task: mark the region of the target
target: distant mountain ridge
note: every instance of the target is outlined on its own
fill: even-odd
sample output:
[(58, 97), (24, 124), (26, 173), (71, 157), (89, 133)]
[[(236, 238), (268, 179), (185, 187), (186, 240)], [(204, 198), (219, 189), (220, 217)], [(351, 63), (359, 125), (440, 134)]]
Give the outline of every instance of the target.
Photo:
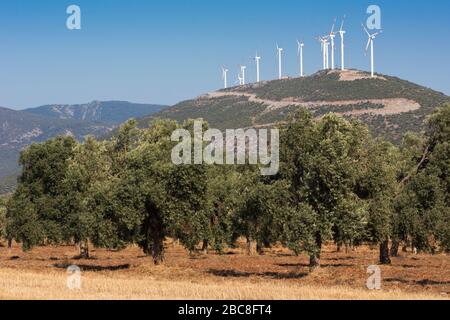
[(167, 107), (162, 105), (132, 103), (124, 101), (94, 101), (86, 104), (64, 105), (46, 105), (34, 108), (24, 109), (25, 112), (47, 117), (51, 118), (75, 120), (93, 122), (101, 122), (111, 124), (119, 124), (131, 118), (138, 118), (158, 112)]
[(51, 105), (28, 109), (20, 111), (0, 107), (0, 193), (5, 190), (11, 190), (14, 175), (18, 173), (19, 167), (17, 162), (21, 150), (32, 143), (45, 141), (56, 136), (69, 135), (80, 141), (88, 135), (100, 137), (105, 135), (122, 123), (131, 118), (137, 118), (149, 115), (162, 110), (166, 106), (147, 104), (136, 104), (128, 102), (113, 101), (105, 102), (95, 101), (87, 104), (71, 105)]

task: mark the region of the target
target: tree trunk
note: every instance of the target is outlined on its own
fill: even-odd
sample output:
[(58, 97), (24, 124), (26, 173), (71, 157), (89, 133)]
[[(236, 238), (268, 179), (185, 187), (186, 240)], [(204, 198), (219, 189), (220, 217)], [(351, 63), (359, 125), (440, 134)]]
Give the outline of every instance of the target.
[(309, 266), (311, 270), (314, 270), (320, 267), (320, 256), (315, 254), (311, 255), (310, 256), (310, 264)]
[(8, 248), (11, 249), (12, 247), (12, 243), (13, 241), (10, 237), (8, 240)]
[(408, 245), (406, 244), (404, 244), (402, 248), (402, 252), (407, 253), (408, 251)]
[(380, 244), (380, 264), (386, 265), (391, 264), (391, 260), (389, 256), (389, 242), (387, 239)]
[(399, 255), (399, 250), (400, 242), (397, 240), (393, 240), (392, 243), (391, 247), (390, 252), (391, 257), (398, 257)]
[(163, 239), (157, 238), (156, 237), (153, 241), (152, 248), (152, 255), (153, 261), (155, 265), (161, 265), (164, 261), (164, 243)]
[(79, 245), (80, 251), (80, 258), (85, 259), (89, 259), (90, 257), (89, 246), (88, 241), (81, 241)]
[(202, 247), (202, 251), (204, 254), (208, 254), (208, 251), (209, 243), (207, 239), (204, 239), (203, 242)]
[(159, 210), (154, 203), (150, 201), (146, 203), (146, 209), (148, 216), (144, 224), (144, 227), (146, 231), (145, 238), (141, 245), (143, 248), (145, 253), (152, 256), (153, 261), (155, 265), (161, 265), (164, 261), (164, 238), (165, 240), (163, 221)]
[(320, 232), (317, 232), (316, 235), (316, 239), (317, 253), (310, 255), (310, 268), (312, 271), (320, 267), (320, 258), (321, 254), (322, 240)]
[(351, 246), (350, 245), (346, 243), (345, 246), (345, 252), (347, 255), (350, 251)]
[(259, 255), (263, 255), (264, 254), (263, 245), (262, 243), (258, 242), (257, 242), (256, 246), (256, 250)]
[(339, 254), (342, 250), (342, 242), (338, 242), (337, 245), (337, 251)]
[(247, 255), (252, 256), (254, 254), (253, 247), (253, 240), (249, 237), (247, 237)]

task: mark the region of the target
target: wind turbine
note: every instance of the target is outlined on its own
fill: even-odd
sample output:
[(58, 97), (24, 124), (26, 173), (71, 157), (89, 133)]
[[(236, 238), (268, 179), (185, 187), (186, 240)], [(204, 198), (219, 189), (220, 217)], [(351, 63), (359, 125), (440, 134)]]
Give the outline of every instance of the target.
[(278, 43), (277, 45), (277, 49), (278, 63), (279, 75), (279, 79), (282, 79), (282, 53), (284, 49), (278, 46)]
[(222, 77), (224, 81), (224, 87), (226, 90), (228, 86), (227, 81), (227, 74), (229, 70), (224, 67), (222, 67)]
[(334, 70), (335, 68), (335, 61), (334, 57), (335, 49), (335, 44), (334, 40), (336, 36), (336, 34), (334, 31), (335, 26), (336, 22), (336, 18), (333, 24), (331, 31), (329, 35), (329, 37), (331, 41), (331, 69)]
[(258, 54), (257, 52), (255, 56), (254, 60), (255, 58), (256, 68), (256, 82), (259, 83), (260, 81), (260, 62), (261, 58)]
[(300, 61), (300, 77), (304, 77), (303, 54), (303, 49), (304, 45), (303, 40), (301, 43), (298, 39), (297, 41), (298, 47), (298, 53)]
[(362, 26), (364, 30), (368, 36), (368, 42), (365, 50), (367, 54), (367, 52), (370, 45), (371, 53), (371, 76), (373, 79), (374, 75), (374, 40), (378, 35), (382, 33), (382, 31), (381, 30), (372, 34), (371, 35), (363, 24)]
[(329, 44), (330, 44), (328, 40), (328, 37), (323, 38), (325, 39), (325, 53), (326, 65), (326, 69), (329, 69)]
[(346, 32), (343, 28), (344, 26), (345, 20), (345, 16), (344, 16), (339, 32), (341, 40), (341, 70), (343, 71), (345, 70), (345, 66), (344, 45), (344, 36)]
[(246, 66), (242, 66), (240, 67), (241, 73), (240, 77), (242, 84), (240, 85), (244, 85), (246, 84), (245, 79), (245, 71), (247, 67)]
[(328, 41), (327, 36), (323, 37), (320, 36), (316, 38), (321, 44), (321, 49), (323, 57), (323, 70), (326, 70), (328, 67)]
[(238, 77), (238, 81), (236, 81), (237, 84), (238, 82), (240, 86), (243, 85), (241, 74), (239, 72)]
[(323, 65), (322, 69), (325, 69), (326, 66), (325, 59), (324, 46), (325, 48), (324, 41), (322, 38), (323, 37), (318, 36), (318, 37), (315, 38), (321, 43), (321, 45), (322, 61)]

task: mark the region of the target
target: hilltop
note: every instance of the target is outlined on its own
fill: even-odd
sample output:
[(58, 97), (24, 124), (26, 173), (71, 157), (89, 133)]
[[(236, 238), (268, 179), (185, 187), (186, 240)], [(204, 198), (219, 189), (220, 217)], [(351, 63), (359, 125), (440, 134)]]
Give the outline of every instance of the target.
[(373, 80), (368, 73), (356, 70), (338, 71), (327, 70), (319, 72), (307, 77), (269, 81), (226, 89), (210, 93), (191, 100), (185, 101), (152, 116), (141, 119), (139, 123), (143, 126), (147, 125), (151, 117), (167, 118), (181, 121), (191, 118), (202, 118), (209, 122), (211, 126), (218, 129), (274, 126), (286, 120), (289, 114), (297, 108), (304, 107), (311, 111), (316, 118), (331, 112), (336, 113), (348, 118), (352, 117), (360, 119), (366, 123), (375, 135), (383, 137), (393, 142), (398, 143), (407, 131), (418, 132), (424, 130), (424, 119), (437, 107), (446, 103), (450, 103), (450, 97), (438, 92), (398, 78), (379, 74)]

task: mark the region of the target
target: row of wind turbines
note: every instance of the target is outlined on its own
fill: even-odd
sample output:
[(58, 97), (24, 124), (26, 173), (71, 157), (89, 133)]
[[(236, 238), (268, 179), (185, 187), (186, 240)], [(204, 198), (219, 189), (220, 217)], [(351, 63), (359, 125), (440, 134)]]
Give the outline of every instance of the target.
[[(345, 71), (345, 36), (346, 32), (344, 29), (345, 18), (344, 16), (339, 31), (335, 32), (336, 18), (333, 24), (330, 33), (324, 36), (319, 36), (314, 39), (318, 40), (321, 44), (321, 49), (323, 65), (323, 70), (335, 70), (335, 39), (338, 34), (340, 35), (341, 62), (340, 70)], [(371, 34), (363, 24), (361, 25), (368, 37), (368, 42), (365, 51), (367, 55), (370, 46), (371, 68), (371, 77), (375, 78), (374, 61), (374, 39), (382, 32), (381, 30)], [(306, 44), (302, 41), (297, 40), (299, 64), (299, 73), (300, 77), (305, 77), (304, 70), (303, 51)], [(284, 49), (277, 44), (278, 72), (278, 79), (283, 79), (283, 55)], [(241, 86), (246, 84), (246, 71), (247, 67), (241, 64), (237, 82)], [(256, 66), (256, 82), (260, 83), (260, 68), (261, 58), (257, 52), (254, 58)], [(225, 67), (222, 67), (222, 78), (224, 82), (224, 89), (228, 88), (228, 74), (229, 70)], [(331, 67), (330, 64), (330, 44), (331, 46)]]

